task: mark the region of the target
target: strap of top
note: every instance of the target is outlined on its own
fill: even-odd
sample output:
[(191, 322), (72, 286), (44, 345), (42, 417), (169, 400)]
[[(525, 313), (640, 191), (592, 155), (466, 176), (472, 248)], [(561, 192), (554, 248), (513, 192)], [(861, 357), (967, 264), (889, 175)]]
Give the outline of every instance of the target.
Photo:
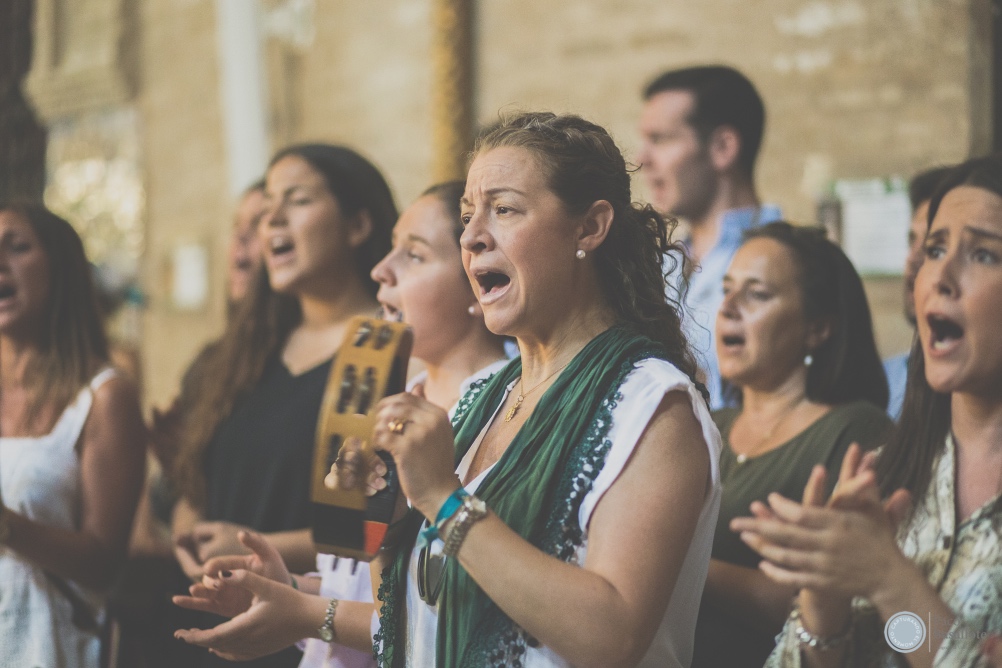
[(108, 366), (99, 371), (89, 383), (89, 387), (92, 392), (96, 392), (105, 382), (116, 376), (118, 372), (115, 368)]
[(109, 380), (118, 374), (112, 367), (105, 367), (92, 378), (89, 384), (82, 389), (74, 401), (64, 411), (52, 433), (71, 449), (75, 448), (90, 412), (93, 402), (94, 393)]

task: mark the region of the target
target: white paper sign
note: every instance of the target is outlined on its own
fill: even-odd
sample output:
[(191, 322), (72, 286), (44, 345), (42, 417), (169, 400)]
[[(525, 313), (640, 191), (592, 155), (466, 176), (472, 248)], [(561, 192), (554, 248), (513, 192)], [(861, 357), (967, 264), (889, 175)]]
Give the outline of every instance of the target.
[(907, 238), (911, 216), (910, 203), (905, 185), (902, 180), (869, 179), (865, 180), (840, 180), (835, 183), (835, 191), (842, 204), (842, 247), (861, 275), (902, 275), (908, 252)]
[(208, 296), (208, 252), (205, 246), (195, 243), (188, 243), (175, 246), (172, 255), (172, 272), (171, 299), (174, 306), (182, 310), (197, 310), (202, 308), (206, 303)]

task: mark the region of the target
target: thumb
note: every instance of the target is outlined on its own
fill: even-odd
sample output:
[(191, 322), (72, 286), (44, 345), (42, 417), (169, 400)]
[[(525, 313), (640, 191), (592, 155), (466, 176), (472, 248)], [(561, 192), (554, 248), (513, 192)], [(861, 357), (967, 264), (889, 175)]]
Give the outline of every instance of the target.
[(260, 557), (265, 562), (283, 559), (277, 549), (262, 535), (253, 531), (239, 531), (238, 538), (242, 544)]
[(191, 535), (195, 542), (203, 542), (211, 539), (215, 536), (216, 532), (215, 528), (212, 523), (200, 522), (192, 526)]
[(820, 507), (824, 506), (826, 501), (825, 496), (827, 480), (827, 472), (823, 465), (815, 465), (812, 470), (802, 496), (802, 502), (804, 506), (816, 506)]
[(425, 399), (425, 390), (424, 383), (417, 383), (411, 388), (410, 393), (420, 398)]
[(236, 569), (231, 571), (228, 570), (220, 572), (221, 580), (226, 585), (231, 585), (240, 587), (248, 591), (257, 597), (262, 598), (272, 598), (277, 592), (276, 588), (285, 586), (270, 579), (256, 574), (246, 569)]
[(911, 493), (903, 489), (899, 489), (892, 494), (884, 503), (884, 508), (896, 528), (904, 521), (910, 510), (912, 503)]

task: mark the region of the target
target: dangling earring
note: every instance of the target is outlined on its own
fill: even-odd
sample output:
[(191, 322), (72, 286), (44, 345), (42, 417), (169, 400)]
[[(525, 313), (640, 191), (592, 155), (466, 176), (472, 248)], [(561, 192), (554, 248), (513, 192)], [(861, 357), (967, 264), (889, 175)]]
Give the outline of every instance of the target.
[(584, 259), (586, 256), (586, 252), (582, 249), (578, 249), (575, 254), (576, 258), (579, 259)]
[(807, 354), (804, 358), (804, 365), (808, 367), (812, 366), (813, 360), (814, 362), (813, 357), (811, 354)]
[(467, 310), (468, 310), (469, 315), (474, 316), (476, 316), (477, 312), (476, 311), (476, 305), (470, 305)]

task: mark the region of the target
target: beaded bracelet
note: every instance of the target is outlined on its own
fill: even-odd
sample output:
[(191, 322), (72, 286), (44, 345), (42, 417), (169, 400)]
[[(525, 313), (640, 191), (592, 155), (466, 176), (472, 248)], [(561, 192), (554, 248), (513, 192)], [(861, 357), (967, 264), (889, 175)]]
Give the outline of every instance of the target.
[(791, 614), (791, 621), (795, 622), (794, 633), (799, 642), (803, 645), (820, 652), (826, 652), (840, 647), (848, 643), (852, 635), (853, 625), (851, 620), (847, 629), (842, 633), (836, 636), (826, 637), (819, 636), (808, 631), (801, 623), (802, 616), (799, 607), (796, 607)]
[(445, 501), (437, 514), (435, 521), (422, 531), (418, 543), (418, 547), (423, 547), (431, 543), (439, 537), (439, 533), (445, 522), (452, 518), (461, 507), (465, 498), (470, 494), (462, 487), (458, 487)]

